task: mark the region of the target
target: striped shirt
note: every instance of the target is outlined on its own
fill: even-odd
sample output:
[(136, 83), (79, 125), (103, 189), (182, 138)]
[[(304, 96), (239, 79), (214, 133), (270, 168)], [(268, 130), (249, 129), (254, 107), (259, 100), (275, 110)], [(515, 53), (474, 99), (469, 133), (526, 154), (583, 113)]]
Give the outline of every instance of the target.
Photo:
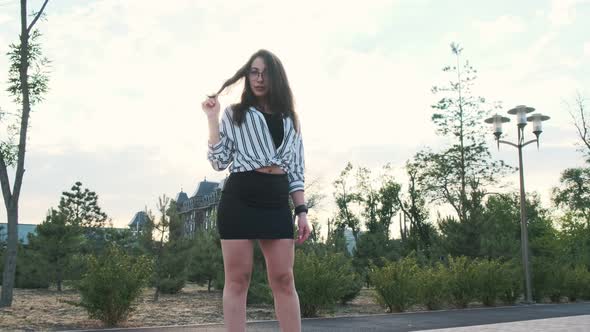
[(263, 114), (252, 106), (246, 110), (245, 119), (241, 126), (233, 123), (233, 112), (231, 107), (227, 107), (222, 114), (220, 125), (220, 141), (215, 144), (208, 143), (208, 158), (214, 170), (221, 171), (229, 167), (230, 172), (241, 172), (254, 170), (266, 166), (277, 165), (288, 174), (289, 182), (289, 193), (304, 189), (304, 150), (301, 129), (297, 132), (294, 127), (294, 121), (289, 117), (283, 118), (284, 137), (280, 146), (276, 147)]

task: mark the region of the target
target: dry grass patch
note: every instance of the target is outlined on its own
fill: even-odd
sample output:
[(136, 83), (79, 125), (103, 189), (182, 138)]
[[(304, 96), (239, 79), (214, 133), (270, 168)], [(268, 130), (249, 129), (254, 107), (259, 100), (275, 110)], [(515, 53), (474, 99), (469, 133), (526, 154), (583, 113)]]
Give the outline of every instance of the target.
[[(50, 331), (70, 329), (91, 329), (104, 327), (100, 321), (87, 318), (87, 314), (83, 309), (61, 302), (64, 300), (79, 301), (79, 295), (75, 290), (67, 289), (62, 292), (58, 292), (54, 289), (45, 290), (15, 289), (13, 307), (0, 309), (0, 331)], [(127, 321), (118, 326), (122, 327), (161, 326), (172, 325), (183, 325), (209, 323), (222, 323), (222, 292), (217, 290), (207, 292), (207, 288), (192, 284), (188, 284), (180, 293), (175, 295), (161, 294), (158, 302), (153, 301), (153, 289), (145, 289), (136, 306), (136, 310), (132, 313)], [(339, 305), (329, 312), (320, 312), (320, 316), (324, 317), (381, 313), (386, 312), (373, 301), (372, 290), (362, 289), (358, 297), (347, 305)], [(248, 305), (247, 310), (247, 320), (275, 320), (273, 305)]]

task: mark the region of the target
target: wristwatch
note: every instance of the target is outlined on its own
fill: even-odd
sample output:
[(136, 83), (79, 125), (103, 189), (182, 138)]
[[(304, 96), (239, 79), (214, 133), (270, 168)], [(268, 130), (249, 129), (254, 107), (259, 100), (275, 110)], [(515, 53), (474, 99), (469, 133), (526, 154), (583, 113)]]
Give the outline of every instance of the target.
[(298, 215), (303, 212), (307, 213), (308, 212), (308, 208), (307, 208), (306, 204), (302, 204), (295, 207), (295, 215)]

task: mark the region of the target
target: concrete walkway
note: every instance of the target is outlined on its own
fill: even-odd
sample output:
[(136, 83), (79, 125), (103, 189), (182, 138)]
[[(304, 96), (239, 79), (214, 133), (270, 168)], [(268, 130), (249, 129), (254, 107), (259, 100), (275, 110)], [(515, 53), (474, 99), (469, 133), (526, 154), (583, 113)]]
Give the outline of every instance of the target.
[[(455, 331), (461, 332), (470, 331), (501, 331), (514, 332), (518, 331), (527, 332), (541, 331), (546, 332), (579, 331), (590, 332), (590, 302), (563, 304), (544, 304), (522, 305), (507, 307), (418, 312), (349, 317), (302, 319), (302, 331), (401, 331), (426, 331), (432, 332)], [(87, 330), (83, 331), (152, 332), (158, 331), (173, 332), (203, 332), (207, 331), (216, 332), (224, 331), (223, 326), (219, 324), (155, 327), (121, 329)], [(279, 331), (278, 321), (259, 321), (247, 323), (247, 331)]]

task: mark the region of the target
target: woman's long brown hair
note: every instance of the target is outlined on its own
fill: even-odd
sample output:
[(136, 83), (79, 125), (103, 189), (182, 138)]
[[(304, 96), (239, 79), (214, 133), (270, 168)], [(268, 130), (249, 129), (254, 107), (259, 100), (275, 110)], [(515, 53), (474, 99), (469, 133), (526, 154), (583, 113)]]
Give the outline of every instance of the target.
[(257, 106), (258, 102), (256, 97), (252, 91), (248, 77), (253, 61), (258, 57), (262, 58), (265, 64), (269, 82), (265, 82), (269, 87), (267, 99), (270, 109), (275, 113), (280, 113), (283, 117), (287, 116), (292, 118), (296, 130), (299, 131), (298, 117), (294, 107), (294, 101), (285, 70), (281, 62), (276, 55), (267, 50), (261, 49), (252, 55), (246, 64), (245, 64), (229, 79), (225, 81), (220, 89), (214, 96), (219, 94), (226, 88), (236, 83), (241, 79), (244, 79), (244, 89), (239, 103), (232, 105), (235, 123), (240, 125), (244, 122), (246, 111), (252, 106)]

